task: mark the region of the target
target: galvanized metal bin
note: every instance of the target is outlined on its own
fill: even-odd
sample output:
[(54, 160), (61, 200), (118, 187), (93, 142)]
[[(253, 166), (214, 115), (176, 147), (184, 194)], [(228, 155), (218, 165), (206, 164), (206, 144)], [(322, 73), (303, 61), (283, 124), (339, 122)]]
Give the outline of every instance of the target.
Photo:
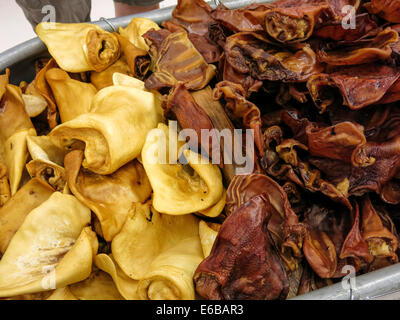
[[(349, 289), (340, 282), (306, 294), (293, 298), (293, 300), (318, 300), (322, 299), (327, 300), (386, 299), (400, 299), (400, 263), (393, 265), (355, 278), (355, 286)], [(22, 80), (29, 81), (33, 80), (35, 73), (33, 61), (39, 57), (41, 57), (49, 55), (45, 45), (39, 38), (34, 38), (0, 54), (0, 74), (4, 73), (6, 68), (10, 68), (11, 73), (10, 83), (19, 84)], [(173, 7), (169, 7), (158, 10), (130, 16), (115, 18), (94, 22), (106, 30), (111, 31), (119, 26), (126, 27), (133, 17), (146, 17), (158, 23), (170, 19)], [(272, 0), (226, 0), (222, 2), (228, 7), (232, 9), (242, 7), (256, 2), (261, 3), (271, 2)], [(210, 3), (214, 8), (216, 3)]]

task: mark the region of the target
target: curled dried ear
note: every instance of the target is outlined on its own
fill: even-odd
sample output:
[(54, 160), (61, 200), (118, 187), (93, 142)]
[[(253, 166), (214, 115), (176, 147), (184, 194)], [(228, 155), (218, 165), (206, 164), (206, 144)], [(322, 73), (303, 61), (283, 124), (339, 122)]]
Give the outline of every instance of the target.
[(91, 83), (96, 87), (97, 91), (102, 89), (113, 85), (113, 74), (118, 73), (127, 75), (131, 75), (131, 72), (126, 60), (126, 59), (123, 55), (120, 59), (106, 69), (100, 72), (92, 72), (91, 75), (91, 79), (90, 77)]
[(82, 23), (72, 23), (67, 24), (61, 23), (54, 23), (41, 22), (36, 28), (36, 32), (41, 40), (45, 43), (50, 53), (62, 70), (69, 72), (76, 73), (89, 71), (93, 70), (99, 72), (104, 70), (118, 60), (120, 56), (120, 47), (116, 36), (104, 30), (100, 27), (94, 24)]
[(112, 278), (114, 282), (116, 287), (123, 298), (127, 300), (140, 300), (137, 292), (138, 282), (140, 281), (129, 278), (121, 269), (115, 261), (111, 255), (100, 254), (95, 257), (95, 263), (98, 268), (109, 274)]
[(15, 194), (19, 187), (24, 167), (28, 156), (27, 143), (27, 136), (36, 136), (36, 131), (25, 109), (25, 105), (22, 96), (22, 92), (18, 87), (11, 85), (6, 85), (2, 102), (2, 107), (0, 111), (0, 146), (3, 150), (0, 151), (3, 155), (3, 161), (7, 168), (7, 172), (10, 184), (11, 194)]
[(56, 68), (46, 71), (46, 79), (51, 89), (57, 105), (60, 118), (62, 123), (66, 122), (75, 118), (82, 114), (89, 112), (93, 99), (97, 92), (97, 89), (91, 84), (72, 79), (66, 71)]
[(133, 18), (127, 27), (125, 28), (120, 27), (119, 30), (120, 35), (124, 37), (129, 40), (132, 44), (141, 49), (147, 51), (149, 50), (148, 46), (146, 42), (142, 36), (148, 31), (152, 29), (159, 30), (160, 28), (155, 22), (149, 19), (145, 18), (137, 17), (139, 18)]
[(20, 189), (18, 191), (0, 210), (0, 252), (3, 253), (5, 252), (11, 239), (20, 227), (29, 213), (48, 199), (53, 193), (54, 189), (47, 184), (37, 178), (33, 178)]
[(134, 210), (128, 218), (120, 233), (113, 239), (112, 244), (113, 257), (125, 274), (130, 278), (139, 281), (137, 293), (141, 299), (194, 299), (193, 274), (197, 266), (203, 258), (198, 230), (198, 219), (191, 215), (175, 216), (161, 214), (150, 207), (151, 203), (136, 204)]
[(103, 236), (106, 241), (110, 241), (118, 234), (131, 210), (134, 203), (145, 202), (150, 196), (152, 190), (148, 179), (142, 165), (136, 160), (125, 165), (110, 175), (100, 175), (81, 168), (83, 157), (83, 151), (76, 150), (69, 153), (65, 158), (65, 168), (68, 185), (72, 193), (95, 213), (100, 223)]
[(46, 182), (50, 185), (57, 191), (63, 191), (66, 184), (65, 172), (63, 163), (66, 152), (65, 150), (53, 144), (50, 138), (46, 136), (31, 136), (27, 138), (27, 146), (32, 159), (26, 166), (27, 170), (31, 177), (36, 177)]
[(57, 126), (49, 135), (55, 144), (67, 149), (83, 149), (85, 157), (83, 163), (83, 167), (102, 175), (110, 174), (137, 157), (140, 153), (144, 144), (147, 132), (156, 127), (161, 118), (160, 111), (160, 102), (154, 94), (136, 88), (124, 86), (112, 86), (103, 89), (97, 93), (93, 100), (90, 112)]
[[(177, 141), (174, 131), (163, 124), (159, 124), (158, 129), (149, 132), (142, 153), (142, 159), (144, 167), (148, 176), (154, 192), (153, 200), (153, 204), (156, 210), (162, 213), (177, 215), (187, 214), (208, 209), (217, 203), (223, 195), (222, 175), (218, 167), (202, 157), (198, 154), (188, 149), (183, 151), (184, 156), (187, 164), (184, 165), (176, 161), (179, 157), (179, 148), (183, 146), (182, 142)], [(161, 158), (165, 150), (165, 159)], [(177, 146), (175, 151), (173, 145)]]
[(75, 197), (55, 192), (44, 202), (29, 213), (11, 240), (0, 262), (0, 296), (3, 297), (45, 291), (53, 287), (63, 287), (73, 283), (81, 281), (87, 278), (91, 272), (93, 258), (97, 251), (98, 242), (95, 233), (87, 226), (90, 222), (90, 210), (81, 204)]

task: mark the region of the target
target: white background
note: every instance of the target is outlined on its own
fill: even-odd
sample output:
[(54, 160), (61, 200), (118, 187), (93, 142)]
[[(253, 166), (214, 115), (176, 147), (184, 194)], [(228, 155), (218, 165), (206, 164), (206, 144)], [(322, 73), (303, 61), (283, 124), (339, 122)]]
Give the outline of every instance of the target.
[[(20, 43), (35, 37), (35, 34), (31, 26), (25, 17), (20, 7), (16, 4), (14, 0), (0, 0), (0, 53)], [(91, 15), (92, 21), (99, 20), (100, 17), (111, 18), (115, 16), (114, 4), (112, 0), (92, 0), (92, 10)], [(162, 7), (170, 6), (176, 4), (176, 0), (165, 0), (159, 5)]]

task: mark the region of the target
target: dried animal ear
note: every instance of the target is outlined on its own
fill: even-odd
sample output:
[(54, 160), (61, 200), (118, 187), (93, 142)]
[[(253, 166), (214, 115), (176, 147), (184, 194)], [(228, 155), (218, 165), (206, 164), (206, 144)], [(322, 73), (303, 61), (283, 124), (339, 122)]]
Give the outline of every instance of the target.
[(1, 150), (0, 151), (3, 155), (3, 161), (6, 166), (12, 195), (16, 193), (19, 187), (24, 167), (28, 156), (27, 143), (27, 136), (36, 136), (36, 131), (25, 109), (25, 106), (20, 88), (12, 85), (6, 85), (2, 103), (3, 106), (0, 111), (0, 146)]
[(150, 197), (152, 190), (148, 179), (142, 165), (136, 160), (125, 165), (110, 175), (100, 175), (81, 168), (83, 157), (83, 151), (76, 150), (69, 153), (65, 158), (65, 168), (68, 185), (72, 193), (95, 213), (100, 223), (104, 239), (109, 242), (119, 233), (134, 203), (139, 203), (144, 202)]
[(106, 69), (100, 72), (92, 72), (90, 77), (91, 83), (96, 87), (97, 91), (110, 86), (117, 83), (113, 82), (113, 77), (115, 73), (127, 75), (131, 75), (132, 74), (128, 65), (125, 57), (123, 55), (120, 59)]
[(140, 153), (144, 144), (147, 132), (156, 127), (161, 118), (160, 111), (160, 102), (157, 96), (152, 93), (126, 86), (112, 86), (103, 89), (97, 93), (93, 100), (90, 111), (58, 126), (49, 134), (55, 144), (67, 149), (83, 149), (85, 157), (82, 166), (94, 172), (103, 175), (110, 174), (137, 157)]
[(113, 257), (125, 274), (130, 278), (139, 281), (137, 291), (138, 296), (142, 299), (194, 299), (193, 274), (196, 268), (203, 258), (199, 236), (198, 219), (191, 215), (175, 216), (161, 214), (150, 208), (151, 203), (135, 204), (134, 210), (128, 218), (120, 233), (112, 240), (112, 247)]
[(211, 251), (214, 244), (216, 238), (220, 229), (221, 225), (214, 223), (208, 223), (204, 221), (200, 221), (199, 226), (199, 234), (203, 252), (205, 258), (207, 258), (209, 255)]
[[(179, 153), (183, 143), (178, 141), (177, 137), (177, 133), (163, 124), (159, 124), (158, 129), (149, 132), (142, 153), (142, 159), (144, 167), (148, 176), (154, 192), (153, 201), (154, 208), (159, 212), (174, 215), (182, 215), (204, 210), (208, 209), (217, 203), (223, 195), (222, 175), (218, 167), (210, 163), (208, 159), (204, 159), (198, 154), (188, 149), (183, 152), (187, 164), (183, 165), (177, 161), (180, 155)], [(163, 150), (165, 151), (165, 159), (161, 159)], [(176, 150), (172, 149), (175, 144)], [(174, 162), (177, 164), (170, 164)]]
[(36, 32), (41, 40), (46, 44), (50, 53), (60, 67), (62, 69), (68, 72), (75, 73), (90, 71), (95, 71), (99, 72), (104, 70), (118, 60), (120, 56), (120, 46), (115, 35), (103, 30), (102, 28), (94, 24), (82, 23), (74, 23), (70, 24), (41, 22), (36, 28)]
[[(87, 226), (90, 222), (90, 210), (81, 204), (75, 197), (55, 192), (44, 202), (29, 213), (11, 240), (0, 262), (0, 296), (3, 297), (45, 291), (53, 287), (63, 287), (84, 280), (91, 274), (93, 256), (97, 253), (98, 242), (95, 233)], [(52, 274), (55, 278), (50, 279)]]
[(30, 212), (48, 199), (53, 194), (54, 189), (44, 182), (37, 178), (33, 178), (20, 189), (18, 191), (4, 206), (0, 208), (0, 253), (4, 253), (8, 247), (9, 243), (14, 235), (18, 230)]
[(147, 51), (149, 50), (148, 46), (146, 42), (142, 36), (148, 31), (152, 29), (157, 30), (161, 29), (155, 22), (149, 19), (145, 18), (133, 18), (127, 27), (125, 28), (120, 27), (119, 30), (120, 35), (124, 37), (128, 40), (135, 46), (143, 50)]
[(75, 118), (82, 114), (89, 112), (90, 110), (93, 99), (97, 92), (97, 89), (91, 84), (75, 80), (70, 77), (67, 72), (57, 68), (53, 68), (46, 72), (46, 79), (51, 89), (56, 102), (61, 120), (62, 123), (66, 122)]

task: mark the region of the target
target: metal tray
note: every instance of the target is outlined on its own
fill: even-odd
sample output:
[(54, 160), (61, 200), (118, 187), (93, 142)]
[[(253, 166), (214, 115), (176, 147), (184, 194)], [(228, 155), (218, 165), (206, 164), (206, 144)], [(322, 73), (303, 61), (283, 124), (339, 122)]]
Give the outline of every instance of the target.
[[(355, 287), (349, 289), (345, 289), (340, 282), (291, 299), (296, 300), (344, 300), (373, 299), (400, 299), (400, 263), (359, 276), (355, 278)], [(6, 68), (10, 68), (11, 72), (10, 83), (19, 84), (22, 80), (29, 81), (34, 79), (35, 72), (33, 61), (39, 57), (45, 56), (49, 55), (45, 45), (39, 38), (34, 38), (10, 49), (0, 54), (0, 74), (2, 74)], [(168, 7), (158, 10), (124, 17), (108, 19), (104, 19), (100, 21), (94, 22), (106, 30), (113, 31), (113, 27), (126, 27), (133, 17), (146, 17), (158, 23), (170, 19), (173, 7)], [(273, 0), (223, 0), (224, 5), (232, 9), (242, 7), (254, 3), (266, 3)], [(210, 2), (211, 6), (215, 7), (219, 0), (215, 0), (215, 3)]]

